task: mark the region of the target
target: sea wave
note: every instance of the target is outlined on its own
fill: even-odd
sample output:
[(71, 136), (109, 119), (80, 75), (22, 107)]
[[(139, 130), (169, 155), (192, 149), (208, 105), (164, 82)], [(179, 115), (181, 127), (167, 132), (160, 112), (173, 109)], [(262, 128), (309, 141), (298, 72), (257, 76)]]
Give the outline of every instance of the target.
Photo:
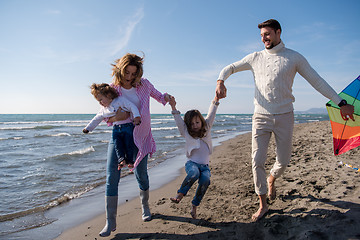
[(93, 146), (90, 146), (90, 147), (78, 150), (68, 153), (66, 154), (69, 155), (80, 155), (85, 154), (90, 152), (94, 152), (95, 150)]
[(108, 133), (112, 133), (112, 129), (110, 128), (107, 130), (99, 130), (95, 129), (94, 131), (87, 133), (90, 134), (99, 134)]
[(79, 127), (83, 128), (87, 125), (85, 124), (72, 124), (70, 125), (66, 125), (66, 127)]
[(0, 141), (9, 140), (20, 140), (24, 138), (22, 137), (10, 137), (8, 138), (0, 138)]
[(165, 123), (161, 121), (159, 122), (151, 122), (151, 125), (156, 125), (163, 124)]
[(170, 136), (166, 136), (163, 138), (168, 139), (172, 139), (181, 137), (181, 135), (168, 135)]
[(154, 131), (167, 130), (172, 130), (177, 129), (176, 125), (175, 127), (165, 127), (153, 128), (150, 130)]
[(67, 193), (60, 197), (50, 202), (47, 206), (48, 208), (57, 206), (64, 203), (76, 198), (78, 198), (85, 193), (90, 191), (96, 187), (101, 185), (105, 183), (103, 182), (99, 183), (87, 186), (79, 191), (71, 193)]
[(167, 121), (174, 121), (174, 118), (171, 116), (168, 117), (170, 118), (157, 118), (151, 119), (152, 122), (156, 122), (154, 121), (158, 122), (158, 121), (162, 122)]
[(63, 126), (55, 125), (42, 125), (40, 126), (17, 126), (19, 127), (13, 126), (5, 127), (1, 127), (0, 130), (5, 130), (3, 131), (10, 130), (31, 130), (33, 129), (38, 130), (45, 129), (43, 130), (51, 129), (60, 128)]
[(234, 119), (238, 116), (232, 115), (220, 115), (221, 117)]
[(0, 128), (0, 130), (6, 130), (4, 131), (9, 130), (22, 130), (31, 129), (35, 129), (35, 126), (23, 126), (21, 127), (4, 127)]
[(70, 136), (68, 137), (72, 136), (71, 134), (64, 132), (61, 133), (51, 134), (40, 135), (40, 134), (35, 135), (35, 137), (41, 138), (42, 137), (65, 137)]
[(0, 124), (5, 125), (10, 125), (27, 124), (57, 124), (55, 125), (63, 124), (78, 123), (85, 124), (89, 122), (89, 120), (65, 120), (63, 121), (16, 121), (4, 122), (0, 122)]
[(220, 129), (222, 130), (215, 130), (214, 133), (221, 134), (225, 133), (229, 130), (225, 129)]
[(19, 218), (30, 215), (30, 216), (40, 212), (42, 212), (54, 207), (58, 206), (69, 201), (79, 197), (95, 188), (104, 184), (105, 184), (105, 181), (101, 181), (90, 185), (88, 185), (81, 188), (77, 191), (71, 192), (66, 193), (56, 198), (51, 200), (47, 203), (42, 206), (40, 206), (25, 210), (9, 214), (0, 215), (0, 222), (8, 221), (14, 219)]
[(65, 132), (63, 133), (59, 133), (51, 135), (50, 136), (54, 137), (67, 136), (71, 136), (71, 134)]
[(60, 154), (48, 157), (45, 159), (56, 159), (54, 160), (68, 159), (70, 155), (71, 156), (82, 155), (92, 152), (95, 152), (95, 148), (92, 146), (89, 147), (77, 150), (67, 153)]

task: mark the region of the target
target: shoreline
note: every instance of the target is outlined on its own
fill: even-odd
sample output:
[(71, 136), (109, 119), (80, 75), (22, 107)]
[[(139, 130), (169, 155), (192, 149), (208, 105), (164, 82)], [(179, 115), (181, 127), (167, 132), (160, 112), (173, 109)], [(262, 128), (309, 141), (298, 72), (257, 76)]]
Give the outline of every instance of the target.
[[(297, 239), (360, 239), (360, 221), (358, 217), (360, 213), (360, 175), (352, 169), (338, 165), (339, 160), (350, 164), (360, 164), (355, 161), (360, 158), (360, 151), (355, 149), (337, 157), (332, 155), (332, 139), (329, 121), (295, 124), (293, 139), (293, 152), (291, 161), (283, 176), (277, 180), (277, 199), (270, 202), (270, 209), (266, 216), (256, 223), (250, 222), (251, 215), (257, 210), (258, 200), (254, 190), (251, 169), (251, 133), (242, 134), (230, 139), (215, 147), (214, 152), (211, 156), (210, 164), (212, 177), (210, 186), (202, 202), (198, 208), (198, 219), (194, 220), (190, 215), (191, 200), (194, 194), (197, 184), (195, 184), (179, 204), (171, 203), (169, 198), (175, 195), (185, 175), (183, 166), (179, 176), (169, 183), (157, 189), (151, 190), (149, 203), (153, 216), (153, 220), (149, 222), (143, 222), (141, 218), (141, 209), (139, 197), (118, 206), (117, 230), (108, 237), (100, 238), (98, 234), (105, 224), (105, 213), (90, 220), (65, 231), (57, 239), (174, 239), (287, 239), (292, 238)], [(266, 164), (267, 174), (275, 159), (273, 136), (270, 145)]]

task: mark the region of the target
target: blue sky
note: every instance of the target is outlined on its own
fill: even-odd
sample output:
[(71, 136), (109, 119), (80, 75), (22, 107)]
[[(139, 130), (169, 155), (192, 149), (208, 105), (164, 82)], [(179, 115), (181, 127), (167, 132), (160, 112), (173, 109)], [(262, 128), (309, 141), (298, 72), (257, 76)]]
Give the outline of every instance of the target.
[[(128, 52), (140, 54), (145, 53), (144, 77), (148, 78), (160, 92), (168, 92), (176, 97), (179, 109), (183, 112), (194, 108), (206, 113), (209, 104), (213, 97), (218, 75), (222, 68), (252, 52), (264, 50), (257, 24), (271, 18), (278, 19), (283, 28), (282, 39), (286, 46), (303, 54), (319, 74), (338, 92), (360, 74), (360, 34), (358, 30), (360, 4), (358, 0), (335, 1), (311, 0), (295, 1), (289, 0), (267, 1), (211, 0), (78, 0), (0, 0), (0, 113), (96, 113), (100, 107), (90, 93), (89, 87), (92, 83), (111, 82), (111, 63)], [(228, 97), (222, 101), (218, 113), (252, 113), (254, 88), (252, 73), (248, 71), (232, 75), (227, 81)], [(314, 90), (301, 76), (296, 75), (293, 92), (296, 99), (295, 110), (323, 107), (328, 100)], [(151, 101), (151, 113), (170, 113), (170, 108)]]

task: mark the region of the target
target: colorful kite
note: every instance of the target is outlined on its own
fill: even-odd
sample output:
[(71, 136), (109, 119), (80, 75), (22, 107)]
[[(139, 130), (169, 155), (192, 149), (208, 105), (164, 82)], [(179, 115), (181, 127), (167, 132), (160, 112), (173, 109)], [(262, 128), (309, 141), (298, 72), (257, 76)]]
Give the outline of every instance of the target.
[(355, 121), (350, 119), (346, 120), (341, 116), (340, 109), (336, 103), (329, 101), (326, 105), (330, 120), (333, 134), (333, 138), (334, 154), (339, 155), (348, 151), (360, 145), (360, 75), (342, 91), (339, 96), (347, 101), (347, 103), (353, 105), (355, 109), (354, 116)]

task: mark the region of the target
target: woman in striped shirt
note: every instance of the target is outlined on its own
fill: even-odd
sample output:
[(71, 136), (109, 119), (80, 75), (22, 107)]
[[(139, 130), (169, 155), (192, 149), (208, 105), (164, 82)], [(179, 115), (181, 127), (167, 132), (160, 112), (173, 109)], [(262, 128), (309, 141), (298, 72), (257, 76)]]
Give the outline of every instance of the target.
[[(136, 158), (133, 169), (140, 189), (140, 196), (142, 207), (142, 218), (145, 222), (151, 220), (151, 215), (148, 203), (149, 195), (149, 182), (147, 168), (147, 164), (148, 156), (153, 154), (156, 150), (156, 146), (151, 131), (150, 102), (150, 96), (164, 105), (170, 100), (170, 95), (166, 93), (163, 94), (156, 89), (146, 78), (142, 78), (143, 72), (143, 58), (136, 55), (128, 53), (121, 58), (116, 60), (113, 65), (113, 81), (112, 85), (117, 91), (120, 96), (124, 96), (138, 107), (141, 117), (141, 124), (136, 126), (132, 126), (133, 132), (133, 139), (136, 146), (134, 149)], [(109, 142), (107, 161), (106, 197), (106, 224), (104, 228), (100, 233), (100, 236), (109, 236), (111, 232), (116, 230), (116, 218), (118, 195), (118, 186), (120, 178), (120, 170), (118, 170), (118, 165), (113, 140)], [(109, 121), (119, 121), (115, 116), (114, 118)]]

